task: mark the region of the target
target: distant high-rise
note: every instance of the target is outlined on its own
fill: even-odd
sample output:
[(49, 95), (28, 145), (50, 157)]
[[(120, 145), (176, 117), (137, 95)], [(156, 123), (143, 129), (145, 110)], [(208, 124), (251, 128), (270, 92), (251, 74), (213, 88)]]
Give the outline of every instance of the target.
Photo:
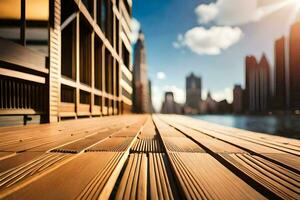
[(165, 99), (162, 105), (161, 113), (166, 114), (181, 114), (181, 108), (179, 104), (175, 102), (173, 92), (166, 92), (165, 95)]
[(134, 70), (133, 75), (134, 75), (133, 79), (134, 83), (133, 88), (133, 111), (139, 113), (146, 113), (150, 112), (149, 92), (148, 79), (147, 71), (146, 54), (145, 43), (144, 38), (144, 34), (140, 31), (138, 39), (134, 49)]
[(286, 61), (285, 54), (285, 39), (286, 38), (282, 37), (276, 41), (275, 44), (275, 96), (275, 100), (274, 105), (276, 110), (285, 110), (286, 106), (286, 79), (285, 66)]
[(247, 102), (248, 111), (253, 112), (266, 112), (268, 108), (270, 81), (270, 68), (269, 64), (265, 55), (263, 55), (259, 63), (257, 64), (255, 57), (251, 56), (247, 56), (246, 59), (246, 93), (245, 97), (247, 98), (246, 102)]
[(246, 110), (249, 111), (254, 111), (256, 106), (255, 91), (256, 85), (255, 78), (256, 74), (257, 62), (256, 58), (253, 56), (247, 56), (245, 61), (246, 69), (246, 74), (245, 83), (246, 87), (245, 92), (245, 102)]
[(199, 110), (199, 104), (201, 100), (201, 78), (196, 76), (192, 73), (187, 77), (186, 78), (186, 105), (191, 108), (197, 110)]
[(290, 34), (290, 38), (289, 47), (290, 45), (289, 52), (289, 92), (290, 96), (289, 101), (289, 105), (291, 110), (300, 110), (300, 22), (296, 22), (291, 28)]
[(235, 85), (233, 91), (233, 112), (236, 113), (241, 113), (243, 109), (243, 90), (241, 86), (242, 85)]
[(200, 113), (205, 114), (210, 114), (217, 113), (218, 109), (218, 102), (213, 99), (210, 92), (208, 92), (207, 95), (206, 100), (201, 101), (200, 104)]

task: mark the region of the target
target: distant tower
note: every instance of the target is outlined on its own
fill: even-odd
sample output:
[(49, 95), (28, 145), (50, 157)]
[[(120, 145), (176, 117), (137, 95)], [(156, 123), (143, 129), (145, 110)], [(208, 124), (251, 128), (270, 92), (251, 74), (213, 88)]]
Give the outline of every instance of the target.
[(289, 92), (290, 96), (289, 101), (290, 109), (293, 110), (300, 110), (300, 22), (296, 22), (291, 28), (290, 35), (290, 40), (289, 47), (290, 45), (289, 56)]
[(175, 102), (174, 97), (174, 96), (173, 92), (166, 92), (165, 95), (165, 99), (162, 105), (161, 113), (166, 114), (181, 114), (181, 108), (179, 104)]
[(267, 111), (269, 107), (270, 93), (270, 65), (264, 53), (258, 65), (257, 78), (258, 81), (259, 79), (258, 87), (259, 85), (259, 90), (256, 94), (260, 97), (259, 98), (258, 112), (265, 112)]
[(134, 74), (133, 81), (134, 82), (133, 89), (133, 111), (139, 113), (146, 113), (150, 112), (149, 91), (148, 80), (147, 69), (146, 56), (146, 52), (144, 40), (144, 34), (140, 30), (138, 39), (136, 44), (134, 48), (134, 70), (133, 76)]
[(201, 99), (201, 78), (196, 76), (192, 73), (187, 77), (186, 78), (186, 105), (192, 108), (193, 109), (199, 110), (199, 107)]
[(256, 85), (255, 77), (256, 77), (257, 60), (256, 59), (254, 56), (247, 56), (245, 61), (246, 69), (246, 75), (245, 82), (246, 87), (245, 92), (245, 109), (248, 111), (253, 112), (255, 111), (256, 103), (255, 93)]
[(275, 41), (275, 101), (274, 103), (275, 109), (281, 110), (285, 110), (286, 108), (286, 99), (287, 91), (286, 93), (287, 88), (286, 87), (286, 72), (285, 74), (286, 67), (285, 46), (285, 38), (283, 37)]
[(248, 111), (253, 112), (266, 112), (268, 108), (270, 91), (269, 93), (270, 85), (270, 68), (269, 64), (265, 55), (263, 53), (263, 55), (259, 63), (257, 64), (255, 57), (251, 56), (247, 56), (246, 59), (246, 88), (245, 92), (246, 92), (245, 98), (247, 98), (246, 103)]
[(233, 91), (233, 112), (236, 113), (241, 113), (243, 109), (243, 90), (241, 86), (242, 85), (235, 85)]

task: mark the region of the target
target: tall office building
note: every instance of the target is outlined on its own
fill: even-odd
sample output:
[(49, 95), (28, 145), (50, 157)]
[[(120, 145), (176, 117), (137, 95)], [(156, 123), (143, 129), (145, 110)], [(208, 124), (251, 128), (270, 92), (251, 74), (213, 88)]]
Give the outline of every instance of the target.
[(235, 85), (233, 91), (233, 112), (236, 113), (241, 113), (243, 110), (243, 90), (241, 86), (242, 85)]
[(130, 32), (132, 0), (36, 0), (32, 1), (24, 0), (15, 1), (0, 1), (0, 56), (0, 116), (23, 116), (32, 115), (39, 116), (42, 122), (55, 122), (64, 118), (72, 118), (120, 114), (131, 110), (132, 101), (131, 99), (132, 89), (131, 85), (132, 77), (131, 55)]
[(289, 49), (289, 105), (291, 110), (300, 110), (300, 22), (296, 22), (291, 28), (290, 34)]
[(146, 56), (145, 39), (144, 34), (140, 31), (137, 42), (134, 48), (134, 59), (133, 80), (134, 84), (133, 86), (134, 90), (133, 101), (133, 111), (137, 113), (149, 113), (150, 111), (149, 93), (148, 78), (147, 69)]
[(246, 95), (244, 96), (248, 99), (246, 99), (247, 109), (250, 112), (265, 112), (268, 110), (270, 82), (270, 68), (269, 64), (265, 55), (263, 55), (259, 63), (258, 64), (254, 56), (247, 56), (246, 59), (246, 91), (245, 89)]
[(275, 96), (274, 108), (277, 110), (285, 110), (286, 108), (286, 88), (286, 75), (285, 70), (286, 70), (285, 45), (285, 39), (286, 38), (282, 37), (280, 39), (276, 40), (275, 45), (275, 93), (274, 98)]
[(199, 108), (201, 100), (201, 78), (196, 76), (192, 73), (187, 77), (186, 78), (186, 106), (196, 110), (199, 110)]
[(245, 96), (244, 100), (245, 104), (245, 108), (247, 111), (254, 112), (256, 105), (255, 91), (256, 85), (255, 78), (256, 74), (257, 62), (256, 58), (253, 56), (247, 56), (245, 60), (245, 73), (245, 86), (246, 84), (245, 92)]

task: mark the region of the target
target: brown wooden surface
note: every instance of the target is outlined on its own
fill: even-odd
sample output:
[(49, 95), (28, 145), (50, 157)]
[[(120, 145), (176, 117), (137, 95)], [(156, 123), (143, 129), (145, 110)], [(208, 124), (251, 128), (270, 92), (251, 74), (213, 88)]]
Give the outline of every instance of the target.
[(75, 120), (58, 123), (17, 127), (6, 127), (0, 128), (0, 199), (171, 199), (300, 199), (300, 144), (298, 140), (252, 132), (209, 123), (187, 117), (174, 115), (124, 115), (118, 116)]

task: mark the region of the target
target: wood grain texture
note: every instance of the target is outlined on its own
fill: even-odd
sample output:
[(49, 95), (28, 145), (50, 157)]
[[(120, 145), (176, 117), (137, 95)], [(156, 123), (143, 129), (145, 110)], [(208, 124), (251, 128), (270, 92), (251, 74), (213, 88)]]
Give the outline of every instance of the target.
[(173, 115), (127, 115), (125, 116), (114, 116), (67, 121), (55, 124), (34, 125), (18, 127), (6, 127), (0, 128), (0, 199), (150, 199), (300, 199), (300, 177), (299, 146), (297, 140), (273, 136), (220, 126), (181, 116)]

